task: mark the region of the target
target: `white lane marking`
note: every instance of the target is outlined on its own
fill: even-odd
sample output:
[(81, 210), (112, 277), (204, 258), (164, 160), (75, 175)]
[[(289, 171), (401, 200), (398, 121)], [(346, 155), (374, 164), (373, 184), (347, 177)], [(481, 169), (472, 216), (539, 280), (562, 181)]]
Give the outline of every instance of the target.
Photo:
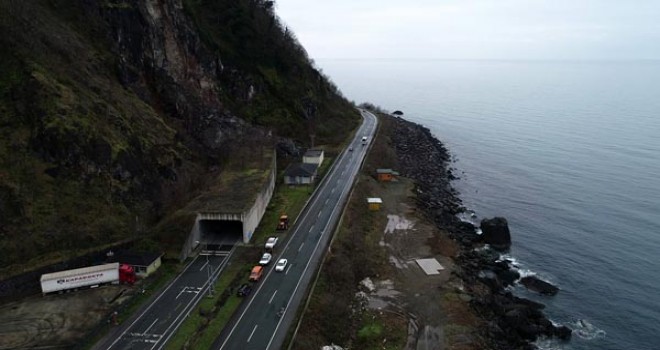
[(258, 326), (259, 325), (255, 325), (248, 339), (247, 340), (248, 344), (249, 343)]
[(291, 268), (292, 264), (291, 263), (287, 269), (286, 268), (285, 275), (288, 274), (288, 273)]
[(336, 187), (334, 187), (331, 192), (332, 193), (334, 193), (336, 189)]
[(345, 170), (343, 171), (342, 171), (341, 175), (343, 176), (345, 174)]
[(175, 299), (178, 299), (185, 290), (186, 292), (187, 287), (184, 287), (177, 295)]
[(158, 318), (156, 318), (148, 328), (144, 331), (142, 335), (143, 335), (143, 336), (147, 334), (148, 332), (154, 325), (158, 320)]
[(329, 198), (326, 199), (324, 204), (327, 205), (329, 201)]
[(303, 241), (298, 250), (299, 253), (304, 245), (304, 242)]
[(206, 261), (201, 267), (199, 270), (201, 272), (209, 263), (209, 261)]
[(273, 300), (277, 293), (277, 290), (276, 290), (271, 297), (268, 303), (271, 304)]
[(312, 225), (309, 232), (311, 233), (313, 230), (315, 226), (316, 225)]
[(322, 212), (320, 210), (317, 216), (317, 218), (320, 218)]

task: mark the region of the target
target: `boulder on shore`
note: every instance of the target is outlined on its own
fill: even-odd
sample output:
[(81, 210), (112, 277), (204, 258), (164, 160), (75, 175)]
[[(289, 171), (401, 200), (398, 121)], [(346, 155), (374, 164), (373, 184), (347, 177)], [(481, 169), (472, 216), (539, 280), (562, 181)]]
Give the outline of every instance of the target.
[(558, 294), (559, 288), (551, 284), (536, 277), (532, 276), (527, 276), (520, 279), (520, 283), (524, 285), (528, 289), (539, 293), (545, 295), (553, 295)]
[(482, 231), (482, 242), (489, 244), (496, 249), (507, 249), (511, 244), (511, 238), (507, 220), (502, 217), (495, 217), (491, 219), (483, 219), (481, 222), (480, 227)]

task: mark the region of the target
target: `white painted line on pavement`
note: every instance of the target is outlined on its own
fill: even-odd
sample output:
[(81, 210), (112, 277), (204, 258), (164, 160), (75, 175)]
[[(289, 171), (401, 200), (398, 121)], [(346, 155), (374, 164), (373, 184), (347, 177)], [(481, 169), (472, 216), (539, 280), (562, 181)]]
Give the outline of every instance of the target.
[(206, 261), (199, 270), (200, 271), (202, 271), (209, 263), (210, 262)]
[(286, 268), (285, 275), (288, 274), (288, 273), (291, 268), (292, 264), (291, 263), (287, 269)]
[(334, 187), (331, 191), (331, 193), (334, 193), (336, 189), (336, 187)]
[(276, 290), (271, 297), (268, 303), (271, 304), (274, 298), (277, 293), (277, 290)]
[(147, 333), (154, 325), (158, 320), (158, 318), (156, 318), (152, 323), (142, 334), (142, 336), (146, 335)]
[(322, 212), (320, 210), (317, 216), (317, 218), (320, 218)]
[(181, 295), (181, 294), (185, 292), (188, 287), (184, 287), (177, 295), (175, 298), (176, 299), (178, 299)]
[(252, 331), (248, 339), (247, 338), (247, 342), (251, 342), (250, 341), (258, 326), (259, 325), (255, 325), (255, 326)]
[(324, 204), (327, 205), (329, 201), (329, 198), (326, 199)]
[(313, 230), (315, 226), (313, 225), (312, 225), (309, 231), (310, 234)]
[(300, 246), (298, 250), (299, 253), (304, 245), (304, 241)]

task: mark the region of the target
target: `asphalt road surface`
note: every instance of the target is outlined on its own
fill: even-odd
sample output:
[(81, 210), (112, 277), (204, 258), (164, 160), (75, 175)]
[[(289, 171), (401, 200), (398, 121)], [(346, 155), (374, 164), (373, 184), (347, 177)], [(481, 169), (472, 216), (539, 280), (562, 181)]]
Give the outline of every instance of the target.
[(200, 255), (188, 265), (182, 273), (163, 291), (156, 298), (152, 303), (125, 322), (96, 345), (94, 349), (161, 349), (171, 337), (190, 312), (196, 305), (202, 297), (208, 295), (209, 280), (215, 280), (226, 264), (233, 251), (233, 246), (230, 251), (222, 256), (210, 255)]
[[(361, 138), (366, 135), (370, 144), (375, 131), (377, 121), (375, 116), (368, 112), (362, 112), (364, 122), (349, 146), (352, 150), (346, 150), (337, 160), (334, 166), (313, 195), (292, 230), (291, 235), (283, 248), (275, 249), (280, 254), (273, 258), (271, 265), (251, 296), (237, 312), (215, 342), (212, 349), (259, 349), (280, 349), (284, 342), (289, 328), (292, 324), (297, 310), (306, 294), (308, 285), (315, 273), (346, 202), (355, 177), (367, 152), (368, 145), (362, 145)], [(289, 264), (283, 272), (274, 271), (274, 263), (281, 258), (288, 259)]]

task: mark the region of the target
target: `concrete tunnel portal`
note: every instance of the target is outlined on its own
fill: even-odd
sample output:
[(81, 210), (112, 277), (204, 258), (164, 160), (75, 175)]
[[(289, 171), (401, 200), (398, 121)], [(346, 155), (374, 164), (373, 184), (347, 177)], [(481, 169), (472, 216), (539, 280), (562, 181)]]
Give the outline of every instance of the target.
[[(266, 180), (259, 183), (260, 189), (255, 196), (246, 196), (240, 192), (241, 201), (231, 201), (231, 206), (223, 205), (207, 205), (198, 211), (192, 228), (182, 248), (179, 259), (182, 261), (198, 252), (198, 249), (220, 252), (230, 250), (234, 244), (248, 244), (251, 239), (265, 212), (274, 190), (275, 185), (276, 167), (274, 152), (273, 159)], [(220, 192), (214, 195), (220, 198), (224, 195)], [(212, 198), (205, 198), (209, 202), (213, 202)], [(226, 198), (217, 202), (227, 202)]]

